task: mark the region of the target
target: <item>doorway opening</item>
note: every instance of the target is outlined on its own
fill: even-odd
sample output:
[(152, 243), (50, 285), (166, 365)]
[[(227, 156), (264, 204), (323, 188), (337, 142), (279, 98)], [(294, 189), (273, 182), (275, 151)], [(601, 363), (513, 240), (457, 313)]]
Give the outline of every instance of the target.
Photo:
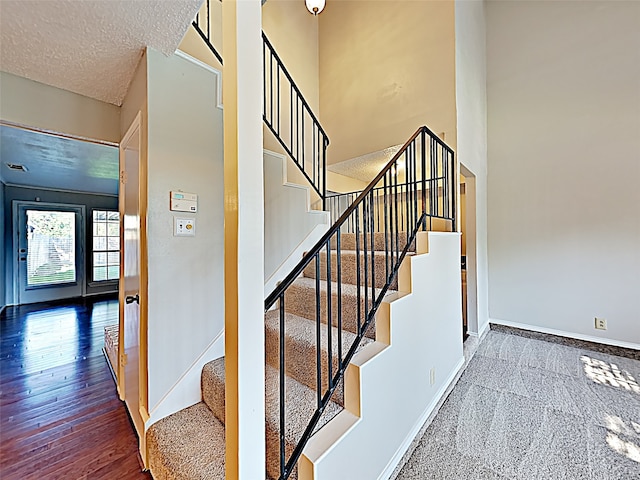
[(477, 310), (477, 256), (476, 233), (476, 177), (468, 168), (460, 163), (460, 218), (461, 240), (461, 275), (463, 331), (463, 339), (467, 338), (469, 334), (475, 335), (478, 331)]

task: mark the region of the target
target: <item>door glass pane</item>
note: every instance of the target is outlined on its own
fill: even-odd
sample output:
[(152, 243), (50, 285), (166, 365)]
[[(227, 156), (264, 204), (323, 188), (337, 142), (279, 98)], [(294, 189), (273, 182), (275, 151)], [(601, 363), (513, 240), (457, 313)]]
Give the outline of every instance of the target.
[(27, 210), (27, 286), (39, 286), (73, 282), (76, 282), (75, 243), (75, 212), (69, 212), (33, 210)]

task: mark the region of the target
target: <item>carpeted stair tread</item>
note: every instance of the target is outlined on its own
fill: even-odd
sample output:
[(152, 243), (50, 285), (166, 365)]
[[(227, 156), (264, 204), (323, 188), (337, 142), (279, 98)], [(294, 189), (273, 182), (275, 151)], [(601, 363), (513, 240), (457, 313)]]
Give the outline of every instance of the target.
[[(285, 311), (315, 321), (316, 315), (316, 279), (305, 277), (299, 277), (290, 285), (285, 296)], [(356, 334), (358, 330), (358, 300), (357, 295), (358, 289), (355, 285), (342, 283), (341, 287), (342, 299), (342, 328)], [(320, 317), (322, 322), (327, 323), (327, 283), (330, 283), (332, 295), (331, 305), (332, 313), (331, 317), (333, 326), (337, 326), (338, 301), (337, 288), (338, 284), (334, 282), (320, 281), (321, 299)], [(364, 322), (365, 288), (360, 286), (360, 301), (361, 323)], [(365, 333), (368, 338), (375, 339), (375, 327), (373, 324)], [(372, 305), (371, 288), (368, 288), (368, 305)], [(375, 296), (380, 295), (381, 289), (375, 288)]]
[[(289, 313), (285, 313), (285, 359), (287, 375), (313, 389), (317, 387), (317, 365), (316, 326), (315, 321)], [(276, 369), (279, 365), (279, 352), (280, 324), (278, 311), (270, 311), (265, 314), (266, 361)], [(321, 330), (321, 358), (322, 386), (323, 390), (328, 389), (328, 368), (329, 364), (328, 353), (328, 330), (327, 325), (323, 324)], [(336, 373), (338, 366), (338, 347), (340, 332), (337, 327), (331, 327), (332, 361), (332, 377)], [(342, 329), (342, 353), (343, 357), (356, 339), (356, 334)], [(337, 388), (333, 400), (340, 405), (344, 405), (343, 389)], [(359, 345), (359, 349), (373, 341), (365, 337)]]
[[(287, 457), (290, 455), (307, 426), (316, 408), (317, 396), (314, 390), (286, 375), (285, 380), (285, 417), (286, 421), (285, 436)], [(267, 469), (270, 476), (274, 478), (278, 478), (279, 462), (279, 371), (267, 364), (265, 370), (265, 391), (267, 458)], [(202, 372), (203, 400), (219, 420), (224, 421), (224, 395), (225, 381), (224, 358), (220, 358), (205, 365)], [(334, 402), (329, 402), (315, 430), (316, 431), (342, 410), (341, 406)], [(216, 392), (215, 396), (210, 394)]]
[[(373, 272), (375, 276), (375, 286), (378, 288), (383, 288), (387, 281), (387, 268), (391, 268), (393, 261), (397, 258), (394, 253), (393, 257), (383, 251), (366, 252), (366, 263), (365, 260), (365, 251), (358, 252), (354, 250), (341, 250), (340, 259), (340, 279), (342, 284), (358, 285), (358, 266), (360, 271), (360, 283), (364, 285), (365, 279), (365, 264), (368, 283), (370, 283), (369, 277), (372, 273), (371, 263), (373, 259), (374, 265)], [(338, 277), (337, 260), (338, 256), (337, 251), (331, 250), (331, 280), (337, 283)], [(320, 280), (327, 280), (327, 271), (326, 250), (320, 253)], [(305, 268), (303, 273), (305, 277), (312, 278), (316, 278), (316, 264), (314, 260)], [(397, 276), (390, 285), (390, 290), (397, 290)]]
[[(374, 250), (383, 252), (387, 249), (392, 250), (392, 247), (399, 245), (402, 250), (406, 244), (407, 237), (406, 232), (399, 232), (397, 238), (397, 243), (395, 235), (391, 238), (390, 234), (386, 234), (386, 245), (385, 242), (385, 233), (381, 232), (378, 232), (373, 234), (374, 246)], [(342, 233), (340, 237), (340, 247), (341, 251), (346, 250), (356, 250), (356, 233)], [(364, 236), (361, 232), (358, 236), (359, 242), (359, 248), (361, 251), (364, 247)], [(370, 249), (371, 243), (371, 239), (369, 235), (367, 235), (367, 249)], [(331, 248), (335, 249), (337, 245), (335, 237), (331, 242)], [(409, 251), (415, 251), (415, 241), (410, 246)]]
[(205, 404), (201, 402), (162, 419), (151, 426), (147, 434), (148, 460), (151, 472), (155, 480), (225, 480), (225, 430), (223, 425)]

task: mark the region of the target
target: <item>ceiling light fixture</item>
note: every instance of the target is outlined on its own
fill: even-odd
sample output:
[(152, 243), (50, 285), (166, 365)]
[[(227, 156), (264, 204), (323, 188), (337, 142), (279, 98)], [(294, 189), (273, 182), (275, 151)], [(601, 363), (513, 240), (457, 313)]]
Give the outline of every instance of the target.
[(308, 11), (314, 15), (317, 15), (322, 12), (325, 6), (326, 0), (305, 0), (305, 4)]

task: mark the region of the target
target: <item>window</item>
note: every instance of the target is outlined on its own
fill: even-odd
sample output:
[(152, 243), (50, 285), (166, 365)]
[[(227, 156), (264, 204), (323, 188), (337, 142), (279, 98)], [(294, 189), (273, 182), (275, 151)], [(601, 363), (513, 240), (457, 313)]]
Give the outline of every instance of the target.
[(120, 254), (120, 221), (119, 212), (115, 211), (93, 210), (93, 270), (92, 279), (97, 282), (100, 281), (115, 280), (119, 278)]
[(75, 236), (76, 230), (75, 213), (66, 211), (26, 210), (27, 222), (27, 286), (44, 286), (72, 282), (76, 282), (76, 265)]

